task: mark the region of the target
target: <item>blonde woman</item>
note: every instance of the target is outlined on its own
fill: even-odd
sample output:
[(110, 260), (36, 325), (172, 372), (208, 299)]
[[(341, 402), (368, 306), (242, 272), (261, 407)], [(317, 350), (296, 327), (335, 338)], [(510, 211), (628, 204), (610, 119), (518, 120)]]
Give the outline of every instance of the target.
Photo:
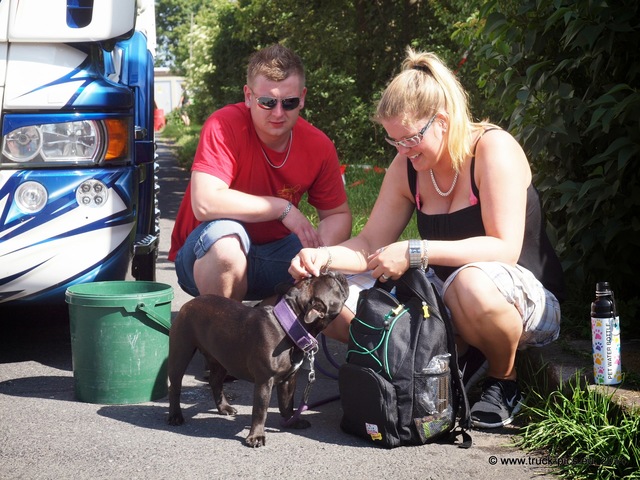
[[(296, 278), (318, 274), (323, 267), (350, 273), (369, 272), (373, 280), (398, 279), (410, 267), (425, 268), (438, 288), (450, 312), (456, 330), (461, 363), (467, 388), (486, 372), (481, 397), (472, 407), (471, 416), (474, 427), (493, 428), (509, 424), (520, 407), (521, 395), (514, 363), (517, 349), (548, 344), (558, 338), (560, 323), (559, 301), (563, 296), (562, 269), (545, 232), (545, 222), (527, 158), (520, 145), (509, 133), (490, 123), (472, 121), (465, 92), (454, 75), (435, 54), (408, 49), (402, 70), (386, 87), (373, 118), (387, 131), (386, 141), (397, 149), (397, 153), (388, 169), (370, 218), (359, 235), (336, 246), (302, 250), (291, 260), (290, 273)], [(421, 239), (397, 241), (415, 211)], [(334, 337), (346, 340), (351, 313), (332, 326)]]

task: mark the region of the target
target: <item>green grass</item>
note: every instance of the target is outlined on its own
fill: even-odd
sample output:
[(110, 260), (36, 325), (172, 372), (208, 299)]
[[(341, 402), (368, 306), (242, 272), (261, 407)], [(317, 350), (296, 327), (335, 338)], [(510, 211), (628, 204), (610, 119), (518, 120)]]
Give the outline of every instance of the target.
[[(384, 176), (384, 172), (380, 173), (371, 169), (366, 169), (355, 166), (351, 166), (347, 168), (345, 175), (346, 179), (346, 189), (349, 205), (351, 209), (353, 221), (352, 230), (352, 236), (357, 235), (363, 228), (370, 214), (377, 197)], [(305, 195), (300, 205), (300, 210), (315, 224), (317, 224), (317, 215), (314, 208), (307, 203)], [(402, 239), (419, 238), (414, 215), (400, 238)]]
[(561, 478), (580, 479), (640, 479), (640, 473), (640, 415), (623, 411), (612, 400), (611, 394), (607, 394), (602, 390), (587, 387), (577, 376), (568, 394), (556, 391), (544, 397), (537, 393), (535, 387), (529, 391), (523, 415), (528, 416), (529, 422), (527, 426), (523, 427), (516, 441), (516, 446), (536, 453), (547, 458)]
[(202, 125), (192, 125), (188, 126), (184, 124), (178, 112), (175, 110), (166, 117), (166, 125), (160, 133), (155, 134), (161, 138), (168, 139), (175, 141), (177, 162), (180, 166), (188, 170), (190, 169), (198, 144)]

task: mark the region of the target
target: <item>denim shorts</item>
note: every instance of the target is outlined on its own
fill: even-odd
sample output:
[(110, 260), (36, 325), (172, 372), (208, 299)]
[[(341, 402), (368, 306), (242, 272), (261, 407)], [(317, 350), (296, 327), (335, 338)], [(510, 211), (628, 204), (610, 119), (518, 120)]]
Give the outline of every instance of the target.
[[(444, 281), (438, 277), (432, 269), (428, 270), (427, 275), (442, 298), (448, 287), (462, 269), (472, 267), (478, 268), (483, 271), (496, 286), (506, 300), (516, 308), (520, 314), (523, 322), (523, 332), (519, 342), (518, 349), (545, 345), (554, 341), (559, 337), (561, 314), (559, 302), (553, 294), (547, 290), (543, 286), (530, 271), (518, 265), (513, 266), (497, 262), (477, 262), (465, 265), (457, 269)], [(369, 272), (347, 276), (349, 284), (349, 297), (345, 305), (355, 314), (359, 292), (374, 285), (375, 280)]]
[(246, 231), (242, 224), (236, 221), (223, 219), (203, 223), (193, 230), (176, 256), (175, 265), (179, 285), (184, 291), (193, 296), (198, 296), (199, 292), (195, 284), (193, 273), (193, 269), (195, 261), (205, 255), (212, 245), (219, 239), (225, 236), (234, 235), (238, 236), (245, 252), (247, 252), (248, 269), (247, 273), (248, 285), (246, 300), (259, 300), (276, 294), (275, 287), (281, 283), (292, 283), (293, 279), (288, 271), (292, 259), (303, 247), (296, 234), (291, 234), (284, 238), (267, 244), (259, 245), (252, 244)]

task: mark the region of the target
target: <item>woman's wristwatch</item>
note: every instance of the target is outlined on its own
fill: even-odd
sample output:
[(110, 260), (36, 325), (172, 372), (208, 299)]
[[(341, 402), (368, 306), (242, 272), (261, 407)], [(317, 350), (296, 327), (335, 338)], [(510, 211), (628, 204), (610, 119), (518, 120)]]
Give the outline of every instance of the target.
[(408, 242), (408, 251), (410, 268), (420, 268), (425, 271), (427, 270), (428, 266), (428, 247), (427, 240), (422, 240), (410, 239)]

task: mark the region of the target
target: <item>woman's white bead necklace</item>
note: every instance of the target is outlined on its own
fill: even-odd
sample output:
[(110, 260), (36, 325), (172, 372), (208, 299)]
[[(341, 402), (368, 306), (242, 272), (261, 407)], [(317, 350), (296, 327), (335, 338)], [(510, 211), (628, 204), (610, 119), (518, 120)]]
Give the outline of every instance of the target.
[(450, 188), (447, 192), (443, 192), (439, 187), (436, 182), (436, 180), (432, 169), (430, 169), (430, 176), (434, 187), (436, 191), (440, 196), (444, 197), (449, 196), (452, 192), (456, 184), (458, 177), (459, 173), (460, 172), (456, 171), (454, 177), (452, 184)]
[(261, 143), (260, 146), (265, 159), (270, 166), (275, 169), (279, 169), (283, 167), (286, 163), (289, 157), (292, 145), (292, 140), (293, 134), (291, 130), (290, 134), (289, 145), (284, 161), (279, 165), (278, 166), (272, 163), (262, 145)]

